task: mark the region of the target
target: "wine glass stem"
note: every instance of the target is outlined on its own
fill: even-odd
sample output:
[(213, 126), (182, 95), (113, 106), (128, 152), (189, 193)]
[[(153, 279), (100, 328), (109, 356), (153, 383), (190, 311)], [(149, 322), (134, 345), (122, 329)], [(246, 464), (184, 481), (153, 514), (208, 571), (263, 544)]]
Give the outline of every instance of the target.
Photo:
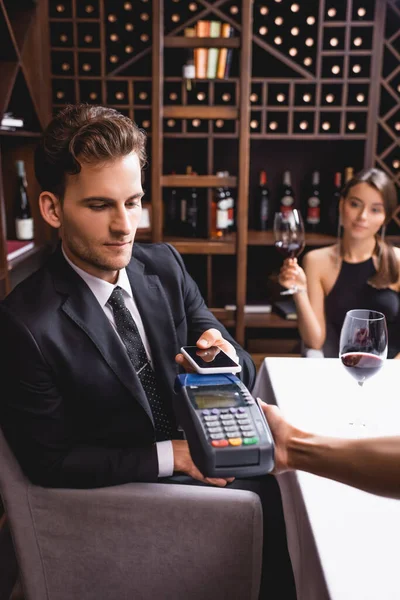
[(365, 426), (365, 420), (362, 416), (364, 405), (364, 399), (363, 386), (365, 379), (358, 381), (358, 385), (357, 390), (355, 394), (355, 398), (352, 399), (352, 403), (353, 417), (349, 422), (351, 426), (361, 431)]

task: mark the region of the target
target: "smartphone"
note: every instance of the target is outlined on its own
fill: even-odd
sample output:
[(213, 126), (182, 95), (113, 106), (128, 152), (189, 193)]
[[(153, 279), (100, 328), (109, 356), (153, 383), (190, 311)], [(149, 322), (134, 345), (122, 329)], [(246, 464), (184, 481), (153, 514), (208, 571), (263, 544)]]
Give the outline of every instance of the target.
[(196, 346), (185, 346), (181, 348), (181, 352), (195, 370), (201, 374), (237, 373), (241, 371), (241, 366), (232, 359), (222, 350), (215, 345), (205, 349), (201, 349)]

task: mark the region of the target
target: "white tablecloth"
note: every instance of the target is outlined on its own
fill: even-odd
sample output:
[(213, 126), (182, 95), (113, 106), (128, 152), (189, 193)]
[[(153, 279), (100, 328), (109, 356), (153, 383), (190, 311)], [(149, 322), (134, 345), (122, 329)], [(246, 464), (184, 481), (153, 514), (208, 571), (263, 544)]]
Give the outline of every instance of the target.
[[(400, 600), (400, 501), (378, 497), (336, 482), (306, 473), (285, 473), (278, 477), (282, 493), (289, 548), (296, 581), (298, 600)], [(346, 372), (339, 359), (266, 358), (260, 368), (253, 393), (269, 403), (278, 405), (287, 419), (294, 425), (314, 433), (354, 438), (354, 427), (349, 424), (358, 413), (365, 424), (362, 435), (400, 435), (400, 361), (388, 360), (381, 371), (360, 388), (352, 377)]]

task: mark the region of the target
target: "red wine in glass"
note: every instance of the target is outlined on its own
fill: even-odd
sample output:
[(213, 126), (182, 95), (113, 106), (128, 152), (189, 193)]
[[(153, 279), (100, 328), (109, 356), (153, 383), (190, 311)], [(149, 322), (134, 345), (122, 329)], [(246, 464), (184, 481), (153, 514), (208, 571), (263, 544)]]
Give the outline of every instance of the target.
[(297, 242), (292, 242), (286, 243), (283, 241), (276, 241), (275, 246), (280, 253), (286, 258), (295, 258), (303, 251), (304, 244)]
[[(280, 212), (275, 214), (274, 219), (274, 244), (277, 249), (286, 259), (291, 258), (295, 258), (303, 251), (305, 244), (305, 237), (303, 221), (300, 212), (296, 209), (284, 213)], [(297, 293), (298, 289), (296, 285), (280, 292), (281, 295), (288, 295)]]
[[(357, 381), (361, 389), (366, 381), (380, 371), (387, 356), (387, 347), (388, 341), (386, 319), (383, 313), (368, 309), (354, 309), (347, 312), (342, 326), (339, 345), (339, 356), (346, 371)], [(363, 411), (362, 394), (351, 394), (353, 408), (356, 403), (358, 407), (355, 415), (349, 423), (353, 426), (361, 429), (366, 426), (362, 416)]]
[(359, 382), (363, 382), (378, 372), (383, 367), (383, 359), (379, 356), (373, 354), (361, 352), (349, 352), (341, 355), (341, 360), (347, 371)]

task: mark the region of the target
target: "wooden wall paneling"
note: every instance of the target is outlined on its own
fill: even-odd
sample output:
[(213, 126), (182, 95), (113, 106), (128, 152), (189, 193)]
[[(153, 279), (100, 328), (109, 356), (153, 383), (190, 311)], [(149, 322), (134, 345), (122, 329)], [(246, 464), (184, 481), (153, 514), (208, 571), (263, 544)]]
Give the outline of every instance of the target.
[(250, 135), (249, 130), (250, 114), (249, 99), (250, 93), (251, 59), (252, 3), (242, 0), (242, 20), (240, 66), (240, 101), (239, 112), (240, 116), (239, 129), (238, 189), (237, 202), (237, 279), (236, 302), (237, 307), (236, 318), (236, 339), (240, 344), (244, 344), (245, 338), (244, 307), (246, 300), (247, 249), (248, 221), (248, 205), (250, 150)]
[(159, 242), (162, 238), (162, 204), (163, 200), (160, 176), (163, 174), (163, 98), (164, 66), (163, 53), (164, 55), (163, 36), (161, 33), (163, 31), (164, 15), (164, 0), (153, 0), (153, 23), (152, 27), (153, 37), (152, 62), (152, 129), (151, 146), (152, 150), (151, 163), (151, 177), (152, 199), (152, 238), (154, 242)]
[[(24, 127), (16, 130), (0, 130), (1, 155), (0, 160), (0, 276), (1, 286), (0, 297), (8, 293), (17, 280), (27, 275), (39, 264), (43, 257), (42, 251), (51, 240), (50, 228), (45, 225), (40, 215), (37, 200), (40, 191), (34, 175), (33, 161), (34, 149), (43, 129), (50, 119), (51, 101), (50, 95), (49, 68), (50, 56), (49, 49), (47, 0), (39, 0), (35, 2), (15, 3), (8, 0), (0, 0), (0, 66), (2, 74), (0, 86), (0, 118), (7, 111), (12, 111), (15, 117), (24, 118)], [(15, 237), (13, 210), (17, 181), (15, 166), (15, 160), (24, 160), (26, 166), (29, 196), (35, 231), (35, 248), (13, 261), (7, 261), (6, 240)]]

